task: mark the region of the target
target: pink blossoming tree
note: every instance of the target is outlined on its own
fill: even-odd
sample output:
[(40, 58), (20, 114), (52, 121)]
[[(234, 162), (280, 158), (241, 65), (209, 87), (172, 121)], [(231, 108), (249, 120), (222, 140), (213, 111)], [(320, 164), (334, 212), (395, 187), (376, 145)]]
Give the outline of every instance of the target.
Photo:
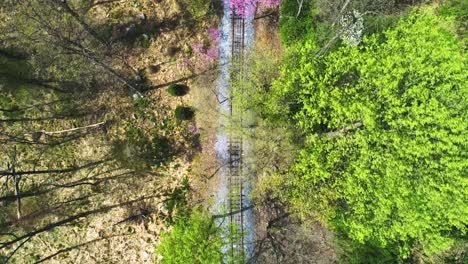
[(254, 13), (256, 4), (256, 0), (227, 0), (229, 6), (234, 13), (239, 16), (243, 18), (247, 18), (248, 17)]
[(229, 6), (234, 13), (239, 16), (243, 18), (246, 18), (253, 14), (255, 11), (256, 6), (257, 2), (262, 5), (266, 7), (275, 7), (280, 5), (281, 1), (282, 0), (226, 0)]

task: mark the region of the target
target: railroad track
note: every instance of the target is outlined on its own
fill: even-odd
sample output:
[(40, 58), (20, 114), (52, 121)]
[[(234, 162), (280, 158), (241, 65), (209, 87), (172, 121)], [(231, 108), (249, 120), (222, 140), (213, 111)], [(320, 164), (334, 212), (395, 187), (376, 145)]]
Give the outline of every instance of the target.
[[(237, 230), (231, 230), (237, 232), (236, 239), (231, 241), (231, 253), (234, 260), (236, 257), (244, 258), (244, 200), (246, 196), (244, 192), (243, 183), (244, 179), (243, 174), (243, 146), (242, 135), (237, 135), (232, 131), (230, 131), (228, 144), (229, 170), (228, 188), (229, 188), (228, 208), (230, 217), (230, 223), (234, 225)], [(236, 71), (242, 75), (242, 60), (244, 53), (244, 48), (245, 20), (241, 17), (232, 13), (231, 16), (231, 45), (232, 51), (231, 58), (240, 62), (240, 71)], [(233, 108), (233, 104), (231, 99), (230, 106), (230, 113), (232, 123), (240, 122), (242, 125), (242, 113), (235, 111), (239, 110)]]

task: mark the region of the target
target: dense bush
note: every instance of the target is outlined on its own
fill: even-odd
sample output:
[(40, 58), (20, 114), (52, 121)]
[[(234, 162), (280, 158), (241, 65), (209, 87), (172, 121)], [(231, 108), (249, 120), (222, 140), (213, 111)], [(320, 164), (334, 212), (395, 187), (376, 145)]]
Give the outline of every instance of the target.
[(189, 87), (185, 85), (181, 84), (172, 84), (168, 87), (167, 92), (173, 96), (183, 96), (187, 94), (189, 90)]
[(176, 119), (181, 120), (191, 120), (194, 116), (194, 110), (190, 107), (181, 106), (177, 106), (177, 107), (175, 110), (175, 115)]
[[(230, 263), (245, 263), (245, 259), (242, 255), (238, 255), (236, 250), (232, 251), (231, 247), (227, 246), (233, 243), (239, 243), (240, 236), (237, 231), (237, 226), (234, 225), (220, 224), (219, 220), (223, 221), (216, 216), (211, 216), (207, 211), (196, 208), (195, 209), (186, 211), (179, 213), (177, 220), (170, 232), (163, 232), (161, 236), (161, 242), (154, 252), (161, 256), (162, 260), (157, 263), (168, 264), (196, 264), (200, 263), (207, 264)], [(186, 181), (183, 187), (181, 188), (188, 188)]]
[(282, 42), (287, 46), (302, 45), (307, 41), (313, 40), (320, 47), (324, 46), (336, 34), (337, 27), (333, 25), (336, 14), (330, 14), (330, 10), (323, 10), (317, 7), (315, 2), (309, 1), (304, 1), (299, 13), (299, 4), (294, 0), (286, 0), (282, 2), (279, 35)]
[(223, 248), (225, 245), (225, 241), (222, 236), (223, 231), (206, 212), (195, 210), (187, 217), (180, 219), (173, 227), (171, 232), (163, 233), (161, 237), (161, 243), (156, 249), (156, 253), (163, 257), (160, 263), (173, 264), (183, 263), (187, 264), (196, 263), (214, 263), (212, 264), (223, 263), (223, 257), (224, 259)]

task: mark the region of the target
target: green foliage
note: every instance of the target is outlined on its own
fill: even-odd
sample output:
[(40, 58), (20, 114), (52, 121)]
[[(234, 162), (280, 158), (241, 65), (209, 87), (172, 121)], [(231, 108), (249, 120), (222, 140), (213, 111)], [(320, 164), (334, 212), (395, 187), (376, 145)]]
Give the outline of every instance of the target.
[(398, 256), (398, 251), (393, 247), (382, 248), (368, 243), (363, 244), (349, 239), (345, 237), (341, 237), (338, 241), (338, 245), (342, 252), (340, 259), (340, 263), (345, 264), (384, 264), (405, 263), (405, 260)]
[(399, 18), (405, 16), (410, 5), (406, 1), (384, 0), (359, 0), (351, 1), (331, 0), (304, 1), (300, 9), (300, 1), (292, 0), (283, 0), (281, 6), (281, 11), (279, 35), (281, 40), (286, 47), (302, 46), (304, 42), (312, 41), (319, 47), (323, 47), (328, 44), (331, 51), (337, 47), (340, 42), (336, 37), (343, 34), (343, 26), (340, 22), (340, 18), (344, 15), (357, 11), (364, 17), (363, 35), (371, 35), (375, 33), (381, 33), (395, 25)]
[(289, 45), (297, 41), (304, 39), (312, 30), (314, 25), (313, 24), (316, 13), (316, 10), (312, 10), (312, 3), (309, 1), (304, 1), (301, 13), (297, 17), (297, 13), (299, 8), (298, 2), (295, 0), (284, 0), (281, 4), (281, 14), (279, 35), (281, 40), (284, 44)]
[(453, 16), (466, 21), (466, 17), (468, 16), (468, 2), (461, 0), (448, 0), (441, 6), (439, 11), (442, 16)]
[[(244, 60), (233, 62), (230, 83), (233, 95), (233, 103), (237, 109), (242, 109), (244, 113), (253, 112), (262, 119), (267, 119), (272, 123), (279, 124), (282, 120), (278, 118), (277, 113), (282, 107), (277, 104), (277, 101), (272, 100), (273, 95), (271, 89), (272, 81), (279, 76), (278, 69), (282, 61), (281, 51), (275, 49), (258, 47), (248, 54)], [(243, 76), (239, 75), (237, 69), (244, 63), (250, 66), (243, 71)]]
[(284, 59), (280, 68), (280, 78), (273, 81), (271, 88), (266, 96), (263, 97), (266, 106), (265, 109), (260, 111), (261, 113), (265, 115), (265, 119), (271, 122), (279, 124), (284, 123), (290, 123), (296, 112), (302, 107), (302, 103), (297, 96), (301, 88), (300, 83), (300, 77), (298, 74), (301, 67), (309, 62), (315, 55), (318, 47), (315, 40), (311, 39), (304, 42), (303, 45), (297, 45), (290, 47), (285, 54)]
[(161, 243), (156, 249), (156, 254), (163, 256), (161, 264), (176, 264), (183, 263), (187, 264), (196, 263), (216, 264), (223, 263), (224, 254), (222, 253), (225, 242), (222, 236), (223, 230), (215, 224), (211, 216), (205, 212), (194, 210), (189, 217), (179, 220), (173, 227), (171, 232), (165, 233), (161, 236)]
[(169, 200), (164, 204), (168, 212), (168, 223), (173, 224), (174, 219), (174, 215), (179, 216), (177, 217), (185, 218), (189, 216), (188, 200), (188, 196), (190, 189), (189, 180), (186, 176), (183, 181), (180, 187), (173, 190), (173, 192), (169, 196)]
[(448, 19), (453, 18), (455, 21), (455, 29), (464, 46), (466, 51), (468, 36), (468, 2), (461, 0), (448, 0), (443, 3), (440, 7), (438, 11), (442, 16)]
[(365, 16), (364, 21), (365, 34), (369, 36), (382, 33), (389, 29), (395, 27), (401, 16), (384, 15), (380, 16)]
[(357, 242), (380, 248), (396, 248), (399, 256), (406, 259), (414, 247), (421, 247), (423, 253), (429, 255), (443, 251), (456, 242), (458, 236), (467, 235), (468, 209), (464, 198), (468, 196), (466, 177), (468, 172), (466, 132), (468, 128), (466, 59), (456, 38), (449, 29), (449, 23), (436, 16), (428, 9), (421, 9), (400, 22), (395, 28), (387, 31), (383, 43), (375, 36), (365, 39), (360, 47), (344, 46), (322, 58), (313, 58), (315, 44), (311, 41), (295, 51), (301, 56), (295, 61), (286, 64), (294, 67), (282, 69), (282, 78), (273, 86), (274, 93), (287, 98), (299, 98), (298, 107), (289, 110), (307, 137), (307, 148), (303, 150), (294, 169), (295, 175), (289, 182), (289, 200), (298, 213), (304, 217), (314, 216), (324, 220)]
[(175, 113), (175, 115), (176, 119), (181, 120), (189, 120), (193, 119), (195, 113), (193, 109), (191, 107), (181, 106), (177, 106), (174, 113)]
[(168, 87), (167, 92), (173, 96), (183, 96), (187, 94), (189, 90), (189, 87), (185, 85), (179, 84), (172, 84)]
[(193, 19), (197, 20), (202, 18), (208, 14), (211, 2), (211, 0), (184, 0), (183, 3), (185, 6), (185, 8)]

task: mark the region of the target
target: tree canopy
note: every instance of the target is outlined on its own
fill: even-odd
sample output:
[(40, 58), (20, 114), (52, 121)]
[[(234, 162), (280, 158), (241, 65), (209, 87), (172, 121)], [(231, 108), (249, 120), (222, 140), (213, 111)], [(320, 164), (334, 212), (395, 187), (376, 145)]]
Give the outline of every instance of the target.
[(194, 210), (189, 217), (185, 217), (179, 220), (173, 227), (172, 231), (162, 235), (161, 239), (161, 243), (155, 251), (162, 256), (161, 263), (187, 263), (210, 263), (217, 264), (223, 262), (223, 246), (226, 244), (221, 236), (222, 229), (215, 224), (211, 216), (200, 211)]
[(437, 253), (445, 249), (466, 234), (468, 221), (468, 208), (466, 204), (468, 165), (467, 136), (468, 116), (466, 95), (468, 91), (466, 61), (462, 47), (452, 31), (450, 22), (436, 15), (432, 9), (420, 8), (381, 35), (374, 35), (364, 39), (360, 46), (353, 47), (345, 45), (323, 57), (315, 57), (316, 45), (311, 41), (295, 51), (299, 62), (295, 68), (283, 69), (282, 77), (275, 83), (273, 89), (284, 98), (297, 98), (298, 110), (292, 114), (307, 138), (306, 145), (293, 169), (292, 179), (288, 182), (290, 199), (293, 208), (304, 218), (312, 216), (321, 218), (356, 241), (373, 245), (381, 248), (392, 246), (398, 248), (400, 257), (407, 257), (411, 249), (418, 246), (427, 254)]

